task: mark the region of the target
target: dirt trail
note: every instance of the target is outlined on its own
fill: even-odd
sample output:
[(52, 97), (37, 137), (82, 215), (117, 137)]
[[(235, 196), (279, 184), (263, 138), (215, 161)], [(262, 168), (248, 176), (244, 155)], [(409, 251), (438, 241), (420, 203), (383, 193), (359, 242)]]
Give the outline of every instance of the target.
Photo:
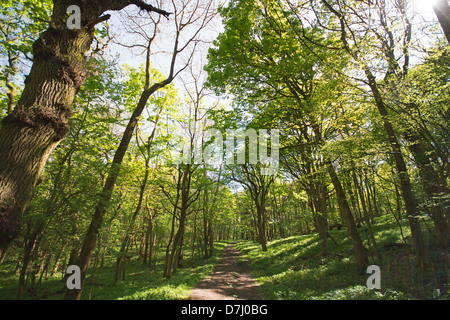
[(231, 242), (223, 249), (219, 256), (219, 260), (210, 276), (202, 280), (192, 292), (189, 300), (257, 300), (261, 299), (261, 290), (252, 277), (250, 273), (251, 268), (247, 261), (239, 261), (242, 256), (235, 247), (235, 242)]

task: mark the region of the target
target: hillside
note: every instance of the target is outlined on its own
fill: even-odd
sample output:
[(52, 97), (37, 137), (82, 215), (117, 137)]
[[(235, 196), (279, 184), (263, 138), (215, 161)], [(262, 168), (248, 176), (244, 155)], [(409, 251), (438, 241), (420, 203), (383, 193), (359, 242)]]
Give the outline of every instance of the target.
[[(254, 275), (263, 288), (265, 299), (330, 299), (334, 300), (351, 299), (446, 299), (450, 296), (440, 296), (433, 282), (433, 274), (446, 272), (442, 269), (431, 270), (424, 275), (417, 272), (417, 268), (413, 255), (407, 253), (411, 245), (405, 245), (396, 222), (391, 215), (375, 218), (376, 222), (373, 226), (377, 244), (382, 254), (383, 261), (373, 263), (380, 266), (381, 272), (381, 290), (369, 290), (366, 286), (366, 282), (370, 274), (358, 272), (351, 249), (351, 243), (346, 230), (333, 230), (329, 232), (336, 243), (330, 239), (330, 253), (326, 258), (320, 254), (321, 246), (316, 233), (270, 241), (266, 252), (261, 251), (259, 244), (249, 241), (239, 241), (237, 247), (250, 261)], [(401, 223), (405, 238), (410, 240), (410, 235), (407, 229), (407, 221)], [(364, 227), (359, 230), (363, 235), (368, 233)]]

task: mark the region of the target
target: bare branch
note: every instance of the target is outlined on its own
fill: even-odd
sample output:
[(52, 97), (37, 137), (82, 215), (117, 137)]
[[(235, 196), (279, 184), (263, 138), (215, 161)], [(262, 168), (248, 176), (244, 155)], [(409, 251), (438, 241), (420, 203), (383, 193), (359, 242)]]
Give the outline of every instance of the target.
[(95, 20), (90, 22), (87, 26), (88, 27), (93, 27), (98, 24), (103, 22), (106, 21), (111, 18), (111, 16), (110, 14), (106, 14), (106, 15), (101, 16)]
[(129, 0), (130, 3), (135, 5), (142, 10), (149, 12), (155, 12), (160, 14), (164, 16), (168, 19), (169, 19), (169, 15), (173, 14), (164, 10), (154, 7), (153, 6), (148, 4), (143, 1), (139, 0)]

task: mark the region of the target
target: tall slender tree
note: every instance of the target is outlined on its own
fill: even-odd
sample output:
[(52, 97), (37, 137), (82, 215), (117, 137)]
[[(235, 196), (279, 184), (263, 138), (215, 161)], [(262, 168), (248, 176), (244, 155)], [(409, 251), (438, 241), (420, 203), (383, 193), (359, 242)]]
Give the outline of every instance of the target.
[[(81, 270), (81, 283), (83, 284), (88, 270), (92, 254), (97, 243), (97, 237), (100, 230), (119, 175), (121, 166), (132, 138), (133, 134), (150, 97), (157, 91), (167, 86), (184, 70), (188, 67), (194, 55), (196, 43), (200, 33), (214, 17), (212, 1), (209, 1), (205, 6), (201, 6), (199, 1), (179, 3), (174, 2), (172, 4), (174, 15), (173, 23), (175, 36), (173, 41), (168, 74), (162, 80), (153, 82), (150, 76), (151, 64), (151, 50), (153, 42), (158, 31), (158, 27), (159, 19), (155, 22), (153, 27), (154, 35), (146, 39), (146, 53), (145, 80), (143, 88), (136, 106), (126, 127), (119, 145), (116, 150), (109, 172), (98, 201), (92, 220), (85, 237), (77, 263)], [(78, 300), (81, 296), (82, 289), (68, 289), (65, 295), (65, 299), (69, 300), (74, 299)], [(181, 54), (184, 50), (189, 51), (186, 62), (180, 66), (176, 63)], [(186, 32), (187, 34), (186, 38), (182, 39)], [(191, 26), (194, 26), (194, 30), (190, 29)]]

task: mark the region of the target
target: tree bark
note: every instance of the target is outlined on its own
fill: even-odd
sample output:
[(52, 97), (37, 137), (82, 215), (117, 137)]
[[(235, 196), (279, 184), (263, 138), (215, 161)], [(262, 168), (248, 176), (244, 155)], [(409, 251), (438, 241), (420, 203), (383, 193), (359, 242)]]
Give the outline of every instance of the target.
[[(203, 243), (205, 255), (205, 258), (209, 258), (212, 254), (213, 253), (209, 251), (209, 245), (211, 234), (210, 232), (211, 222), (209, 218), (209, 205), (208, 190), (206, 187), (204, 191), (203, 206), (203, 230), (204, 232)], [(206, 170), (205, 172), (205, 177), (206, 175)]]
[(425, 251), (425, 247), (422, 242), (416, 242), (419, 241), (423, 241), (423, 237), (420, 225), (420, 223), (415, 223), (416, 219), (414, 219), (417, 214), (417, 202), (412, 191), (412, 187), (406, 165), (396, 133), (392, 124), (389, 120), (387, 110), (377, 83), (375, 78), (367, 66), (365, 66), (364, 70), (368, 80), (368, 84), (374, 97), (377, 108), (382, 119), (389, 143), (392, 149), (393, 156), (397, 171), (397, 174), (400, 181), (401, 194), (405, 204), (406, 216), (408, 217), (416, 256), (420, 270), (424, 271), (427, 265), (427, 255)]
[(17, 297), (18, 300), (22, 299), (23, 294), (25, 289), (25, 282), (26, 272), (28, 268), (30, 260), (31, 260), (32, 252), (35, 249), (37, 237), (38, 237), (40, 233), (40, 229), (36, 231), (32, 231), (28, 239), (25, 240), (24, 254), (20, 273), (19, 278)]
[(450, 7), (447, 0), (436, 0), (433, 5), (433, 8), (436, 15), (446, 38), (450, 45)]
[[(143, 264), (148, 266), (149, 270), (151, 268), (153, 249), (153, 232), (154, 226), (153, 219), (157, 216), (158, 212), (156, 208), (154, 211), (156, 212), (153, 215), (152, 213), (148, 203), (148, 196), (146, 202), (146, 207), (148, 215), (148, 224), (147, 229), (145, 235), (145, 241), (144, 239), (145, 244), (144, 253)], [(148, 265), (147, 262), (147, 258), (148, 260)]]
[(194, 267), (195, 265), (195, 244), (196, 238), (197, 220), (197, 214), (195, 214), (194, 218), (192, 235), (191, 242), (191, 266)]
[[(86, 60), (85, 55), (93, 42), (95, 24), (109, 19), (109, 15), (101, 16), (107, 10), (120, 10), (132, 3), (148, 11), (157, 11), (152, 6), (142, 7), (143, 1), (115, 0), (96, 1), (95, 5), (88, 1), (82, 0), (74, 1), (81, 8), (81, 28), (72, 30), (67, 27), (67, 8), (75, 3), (71, 0), (54, 0), (53, 12), (49, 27), (33, 44), (33, 65), (25, 81), (25, 87), (15, 108), (1, 123), (0, 135), (0, 255), (20, 232), (21, 218), (25, 208), (31, 199), (34, 188), (50, 155), (68, 132), (68, 122), (71, 116), (71, 106), (75, 96), (85, 79), (84, 65)], [(168, 15), (167, 11), (161, 14)]]
[(326, 199), (328, 191), (326, 185), (319, 181), (317, 182), (312, 182), (310, 190), (311, 204), (311, 208), (314, 213), (315, 218), (316, 226), (319, 236), (319, 238), (322, 242), (322, 255), (326, 256), (328, 253), (328, 241), (327, 237), (328, 231), (327, 206)]
[(264, 220), (265, 212), (265, 202), (261, 201), (261, 203), (255, 203), (256, 207), (257, 224), (258, 232), (259, 242), (262, 248), (262, 251), (267, 251), (267, 242), (265, 226)]
[(167, 278), (170, 278), (173, 272), (177, 269), (180, 264), (182, 257), (182, 248), (184, 237), (185, 228), (188, 212), (189, 206), (193, 203), (189, 201), (190, 197), (191, 183), (192, 174), (194, 169), (192, 168), (191, 164), (186, 164), (183, 170), (179, 169), (179, 175), (182, 175), (181, 182), (178, 186), (177, 194), (181, 194), (180, 201), (180, 205), (179, 226), (172, 245), (172, 251), (167, 259), (166, 257), (166, 264), (164, 274)]
[[(361, 206), (362, 206), (363, 216), (366, 223), (369, 236), (370, 240), (372, 243), (375, 255), (376, 255), (379, 262), (381, 262), (382, 258), (377, 245), (374, 234), (371, 221), (367, 210), (362, 183), (362, 177), (361, 180), (361, 184), (358, 180), (356, 174), (354, 166), (352, 169), (352, 177), (354, 181), (356, 191), (360, 198)], [(370, 245), (369, 248), (370, 250)]]
[(417, 134), (410, 134), (406, 133), (405, 138), (409, 142), (409, 148), (413, 156), (419, 170), (419, 175), (421, 179), (424, 191), (428, 200), (427, 209), (434, 223), (435, 227), (438, 248), (444, 252), (446, 252), (448, 248), (448, 226), (445, 216), (449, 210), (446, 206), (446, 196), (448, 192), (444, 182), (434, 168), (427, 153), (431, 150), (426, 149), (421, 137)]

